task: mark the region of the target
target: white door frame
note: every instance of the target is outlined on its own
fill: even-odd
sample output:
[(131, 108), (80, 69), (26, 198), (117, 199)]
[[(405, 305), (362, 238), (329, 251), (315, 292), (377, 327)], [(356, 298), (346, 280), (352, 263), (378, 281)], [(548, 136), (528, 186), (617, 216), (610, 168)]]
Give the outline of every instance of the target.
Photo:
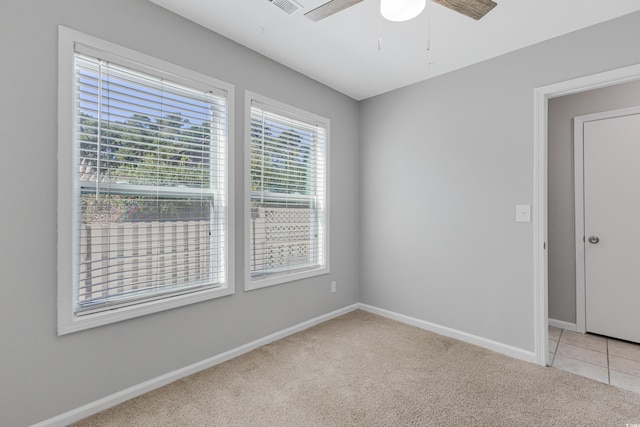
[(548, 196), (547, 192), (548, 170), (548, 99), (624, 83), (640, 79), (640, 64), (540, 87), (534, 89), (534, 194), (533, 225), (534, 233), (533, 237), (534, 287), (534, 342), (536, 358), (536, 363), (543, 366), (547, 364), (548, 350), (548, 254), (546, 250), (548, 220), (547, 211)]
[(584, 216), (584, 140), (583, 127), (585, 122), (606, 119), (631, 115), (640, 114), (640, 106), (613, 110), (578, 116), (574, 117), (574, 162), (575, 196), (575, 229), (576, 233), (575, 237), (576, 259), (576, 328), (577, 332), (586, 333), (586, 297), (585, 254), (584, 227), (585, 229)]

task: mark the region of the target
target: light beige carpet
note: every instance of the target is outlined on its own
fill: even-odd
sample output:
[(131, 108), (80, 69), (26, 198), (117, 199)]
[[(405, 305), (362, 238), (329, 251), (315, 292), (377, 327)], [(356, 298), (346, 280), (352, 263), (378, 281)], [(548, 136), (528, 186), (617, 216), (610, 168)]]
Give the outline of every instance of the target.
[(76, 426), (619, 426), (640, 422), (640, 395), (552, 368), (546, 368), (513, 359), (490, 351), (360, 311), (356, 311), (253, 351), (235, 359), (188, 377), (83, 420)]

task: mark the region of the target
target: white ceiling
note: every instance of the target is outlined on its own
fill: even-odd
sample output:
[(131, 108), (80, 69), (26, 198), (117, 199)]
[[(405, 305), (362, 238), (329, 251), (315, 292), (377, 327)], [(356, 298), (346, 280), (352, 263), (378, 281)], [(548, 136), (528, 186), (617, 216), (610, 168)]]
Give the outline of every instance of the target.
[[(464, 67), (541, 41), (639, 10), (640, 0), (494, 0), (499, 4), (481, 20), (477, 21), (432, 2), (421, 15), (411, 21), (396, 23), (381, 19), (379, 13), (379, 0), (366, 0), (319, 22), (313, 22), (303, 15), (328, 0), (297, 0), (304, 7), (290, 15), (266, 0), (149, 0), (155, 3), (331, 87), (357, 100), (363, 99)], [(378, 49), (378, 37), (382, 37), (382, 49)], [(431, 49), (427, 50), (428, 31)]]

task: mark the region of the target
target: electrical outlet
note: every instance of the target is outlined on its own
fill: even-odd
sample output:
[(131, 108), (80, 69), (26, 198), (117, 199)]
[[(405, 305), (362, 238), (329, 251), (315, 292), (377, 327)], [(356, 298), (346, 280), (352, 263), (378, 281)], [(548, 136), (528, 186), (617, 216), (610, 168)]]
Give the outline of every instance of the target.
[(337, 283), (336, 281), (332, 281), (331, 284), (331, 293), (335, 293), (337, 289)]

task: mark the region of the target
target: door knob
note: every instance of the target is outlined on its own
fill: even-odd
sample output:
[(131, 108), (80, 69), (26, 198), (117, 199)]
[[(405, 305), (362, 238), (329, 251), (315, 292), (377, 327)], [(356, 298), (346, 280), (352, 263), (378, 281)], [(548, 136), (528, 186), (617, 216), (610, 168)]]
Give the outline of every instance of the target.
[(599, 241), (599, 237), (595, 236), (590, 236), (588, 239), (589, 242), (593, 244), (597, 244)]

